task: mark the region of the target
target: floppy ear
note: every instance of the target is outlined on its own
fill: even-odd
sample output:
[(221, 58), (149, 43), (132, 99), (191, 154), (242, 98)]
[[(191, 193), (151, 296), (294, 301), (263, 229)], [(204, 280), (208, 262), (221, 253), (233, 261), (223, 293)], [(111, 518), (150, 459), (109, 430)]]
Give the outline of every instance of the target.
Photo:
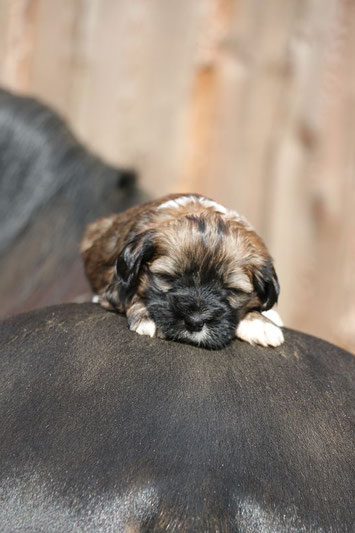
[(128, 291), (134, 288), (136, 282), (142, 265), (153, 257), (155, 250), (155, 246), (153, 240), (153, 232), (144, 232), (139, 234), (130, 242), (129, 242), (121, 252), (118, 257), (115, 264), (115, 272), (117, 280), (120, 282), (121, 287)]
[(272, 308), (275, 303), (277, 303), (278, 297), (280, 292), (280, 288), (277, 276), (273, 265), (271, 260), (267, 260), (269, 261), (260, 268), (255, 270), (253, 275), (253, 279), (254, 287), (262, 305), (261, 309), (264, 311)]

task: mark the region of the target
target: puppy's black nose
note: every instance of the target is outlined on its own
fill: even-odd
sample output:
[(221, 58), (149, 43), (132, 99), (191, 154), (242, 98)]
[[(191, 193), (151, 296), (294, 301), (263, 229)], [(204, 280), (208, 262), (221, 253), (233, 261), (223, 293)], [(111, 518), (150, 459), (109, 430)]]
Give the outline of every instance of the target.
[(204, 321), (203, 320), (200, 316), (192, 315), (191, 316), (185, 317), (184, 321), (188, 330), (192, 332), (196, 332), (201, 331), (204, 325)]

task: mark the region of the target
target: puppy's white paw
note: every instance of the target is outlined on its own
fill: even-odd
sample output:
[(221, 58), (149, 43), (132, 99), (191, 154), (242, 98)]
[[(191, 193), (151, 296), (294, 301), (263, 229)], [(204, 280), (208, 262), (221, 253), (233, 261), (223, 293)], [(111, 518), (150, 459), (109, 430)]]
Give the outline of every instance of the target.
[(96, 304), (100, 303), (100, 299), (99, 295), (96, 294), (92, 296), (91, 302), (94, 303), (98, 303)]
[(283, 322), (278, 312), (277, 311), (273, 309), (270, 309), (266, 311), (262, 311), (262, 314), (267, 318), (273, 322), (275, 324), (280, 327), (283, 327)]
[(271, 321), (259, 314), (259, 316), (248, 317), (248, 314), (238, 325), (236, 331), (236, 336), (241, 339), (253, 345), (258, 344), (264, 346), (269, 346), (276, 347), (280, 345), (284, 342), (284, 337), (281, 329)]
[(130, 328), (133, 332), (134, 331), (140, 335), (146, 335), (152, 337), (154, 337), (156, 333), (156, 325), (154, 321), (149, 319), (145, 319), (131, 325)]

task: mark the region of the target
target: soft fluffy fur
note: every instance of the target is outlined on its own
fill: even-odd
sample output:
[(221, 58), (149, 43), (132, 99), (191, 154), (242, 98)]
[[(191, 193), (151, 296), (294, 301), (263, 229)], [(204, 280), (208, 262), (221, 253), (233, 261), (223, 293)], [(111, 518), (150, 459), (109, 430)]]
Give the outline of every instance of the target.
[(102, 306), (126, 313), (130, 328), (140, 334), (161, 337), (195, 344), (210, 348), (221, 348), (236, 336), (251, 343), (276, 346), (283, 342), (282, 332), (278, 326), (261, 313), (273, 307), (279, 296), (279, 285), (271, 258), (262, 240), (243, 217), (200, 195), (170, 195), (159, 200), (134, 207), (121, 214), (103, 218), (88, 226), (81, 245), (87, 276)]

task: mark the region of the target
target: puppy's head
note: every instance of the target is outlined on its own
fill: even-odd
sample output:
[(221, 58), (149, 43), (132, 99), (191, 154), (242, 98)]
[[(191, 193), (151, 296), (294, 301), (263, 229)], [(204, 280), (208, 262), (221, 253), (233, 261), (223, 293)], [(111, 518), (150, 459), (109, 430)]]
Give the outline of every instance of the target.
[(140, 234), (123, 251), (117, 261), (117, 274), (129, 299), (136, 293), (144, 300), (149, 313), (156, 324), (160, 335), (166, 338), (194, 344), (213, 349), (221, 348), (234, 338), (237, 325), (247, 312), (253, 309), (266, 310), (272, 307), (278, 299), (279, 285), (272, 261), (261, 239), (241, 222), (227, 221), (216, 213), (197, 216), (188, 215), (160, 226), (151, 231)]

